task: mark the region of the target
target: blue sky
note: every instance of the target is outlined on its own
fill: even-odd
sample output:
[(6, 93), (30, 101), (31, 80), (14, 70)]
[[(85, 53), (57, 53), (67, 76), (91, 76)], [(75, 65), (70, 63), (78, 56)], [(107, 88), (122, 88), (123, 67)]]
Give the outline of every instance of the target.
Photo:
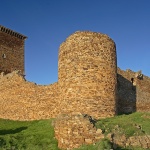
[(35, 82), (38, 84), (50, 84), (56, 82), (58, 79), (58, 53), (60, 44), (65, 40), (68, 36), (76, 31), (82, 31), (87, 30), (91, 31), (104, 33), (111, 37), (115, 41), (117, 48), (117, 62), (119, 67), (124, 70), (129, 69), (135, 71), (142, 70), (143, 74), (150, 76), (150, 0), (0, 0), (0, 24), (11, 29), (21, 33), (27, 36), (28, 38), (25, 42), (25, 62), (26, 78), (28, 81)]

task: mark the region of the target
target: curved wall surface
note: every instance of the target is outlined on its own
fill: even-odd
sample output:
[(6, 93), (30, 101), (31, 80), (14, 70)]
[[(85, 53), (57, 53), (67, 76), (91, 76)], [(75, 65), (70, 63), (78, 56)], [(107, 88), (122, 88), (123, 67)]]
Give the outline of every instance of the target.
[(61, 96), (62, 102), (64, 113), (68, 110), (70, 110), (70, 112), (75, 111), (84, 113), (91, 114), (96, 117), (103, 117), (115, 115), (116, 95), (117, 73), (116, 68), (117, 70), (116, 57), (116, 48), (115, 44), (111, 38), (104, 34), (86, 31), (87, 32), (76, 32), (67, 38), (65, 42), (61, 44), (59, 52), (59, 64), (58, 66), (59, 70), (58, 75), (59, 77), (58, 82), (61, 89)]

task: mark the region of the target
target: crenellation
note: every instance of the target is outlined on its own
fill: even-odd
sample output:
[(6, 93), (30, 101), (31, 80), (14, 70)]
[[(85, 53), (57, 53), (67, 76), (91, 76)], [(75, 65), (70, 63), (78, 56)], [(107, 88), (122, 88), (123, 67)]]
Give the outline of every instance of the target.
[(1, 25), (0, 26), (0, 31), (8, 34), (12, 36), (18, 37), (19, 38), (23, 40), (25, 40), (27, 37), (19, 33), (9, 29)]

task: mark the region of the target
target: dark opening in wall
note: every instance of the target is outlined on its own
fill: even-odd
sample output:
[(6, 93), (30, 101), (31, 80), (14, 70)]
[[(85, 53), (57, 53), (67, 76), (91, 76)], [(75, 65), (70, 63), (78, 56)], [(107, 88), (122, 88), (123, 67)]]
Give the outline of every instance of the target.
[(131, 78), (131, 81), (133, 85), (134, 79), (135, 78)]
[(2, 56), (5, 60), (6, 58), (6, 54), (3, 54)]

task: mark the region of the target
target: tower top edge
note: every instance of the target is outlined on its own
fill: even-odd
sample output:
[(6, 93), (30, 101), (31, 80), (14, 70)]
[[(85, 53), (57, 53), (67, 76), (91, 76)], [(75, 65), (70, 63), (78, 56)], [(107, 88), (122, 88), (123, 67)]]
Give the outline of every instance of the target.
[(8, 34), (12, 36), (14, 36), (20, 39), (24, 40), (28, 39), (26, 38), (28, 37), (15, 31), (5, 27), (1, 25), (0, 26), (0, 31)]

